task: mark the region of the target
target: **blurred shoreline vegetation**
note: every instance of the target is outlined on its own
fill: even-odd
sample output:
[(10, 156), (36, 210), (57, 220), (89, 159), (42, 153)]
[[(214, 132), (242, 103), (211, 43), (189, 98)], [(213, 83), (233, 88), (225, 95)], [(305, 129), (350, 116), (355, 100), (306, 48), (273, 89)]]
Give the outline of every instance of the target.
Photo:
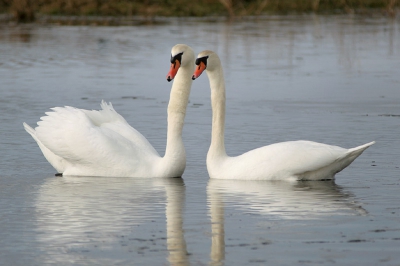
[(31, 22), (41, 16), (45, 16), (108, 17), (125, 17), (140, 16), (145, 18), (160, 17), (201, 17), (218, 16), (226, 17), (231, 19), (246, 16), (255, 16), (266, 15), (315, 13), (319, 14), (342, 13), (363, 13), (368, 14), (376, 12), (384, 14), (392, 17), (396, 16), (396, 11), (400, 6), (400, 0), (198, 0), (194, 1), (190, 0), (0, 0), (0, 13), (17, 22)]

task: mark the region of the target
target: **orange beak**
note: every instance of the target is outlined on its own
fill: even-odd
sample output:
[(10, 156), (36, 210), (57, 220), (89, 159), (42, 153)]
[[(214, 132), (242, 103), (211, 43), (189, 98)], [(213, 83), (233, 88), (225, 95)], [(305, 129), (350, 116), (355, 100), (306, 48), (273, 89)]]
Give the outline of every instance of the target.
[(179, 68), (180, 68), (180, 64), (179, 60), (175, 60), (175, 62), (171, 64), (170, 70), (169, 71), (167, 75), (167, 79), (169, 83), (174, 77), (175, 77), (177, 73)]
[(200, 76), (206, 68), (206, 65), (202, 62), (201, 61), (195, 70), (194, 73), (192, 77), (192, 80), (194, 80)]

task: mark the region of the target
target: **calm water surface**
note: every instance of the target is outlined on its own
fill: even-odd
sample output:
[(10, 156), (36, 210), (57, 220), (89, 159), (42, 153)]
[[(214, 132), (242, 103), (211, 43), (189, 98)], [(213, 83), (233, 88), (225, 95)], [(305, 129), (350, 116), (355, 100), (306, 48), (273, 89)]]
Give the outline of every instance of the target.
[[(0, 265), (196, 265), (400, 265), (400, 19), (347, 16), (302, 16), (298, 17), (276, 17), (255, 21), (243, 21), (230, 24), (223, 22), (172, 21), (164, 25), (120, 27), (61, 26), (27, 25), (16, 26), (0, 25)], [(203, 76), (193, 84), (183, 135), (188, 157), (187, 168), (182, 179), (155, 179), (84, 177), (54, 177), (55, 171), (45, 159), (34, 140), (23, 130), (22, 122), (34, 125), (51, 107), (68, 105), (88, 109), (98, 109), (101, 100), (111, 101), (118, 112), (147, 138), (162, 155), (165, 149), (166, 127), (166, 110), (171, 84), (164, 80), (169, 68), (170, 48), (177, 43), (189, 44), (198, 52), (209, 48), (219, 53), (225, 69), (227, 93), (226, 145), (228, 154), (237, 155), (254, 148), (281, 141), (304, 139), (351, 148), (374, 140), (378, 142), (363, 153), (353, 164), (336, 176), (335, 182), (267, 182), (209, 180), (205, 164), (206, 155), (210, 141), (211, 115), (208, 80)]]

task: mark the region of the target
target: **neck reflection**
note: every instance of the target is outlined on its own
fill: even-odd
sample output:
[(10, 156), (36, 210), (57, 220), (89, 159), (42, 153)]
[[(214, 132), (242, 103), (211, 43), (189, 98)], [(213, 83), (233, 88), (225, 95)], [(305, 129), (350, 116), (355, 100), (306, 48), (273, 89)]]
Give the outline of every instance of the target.
[(166, 195), (166, 217), (167, 239), (167, 248), (169, 253), (168, 258), (170, 265), (189, 265), (188, 255), (186, 243), (184, 236), (183, 225), (183, 209), (185, 201), (185, 187), (184, 182), (182, 178), (163, 178), (155, 181), (165, 187)]

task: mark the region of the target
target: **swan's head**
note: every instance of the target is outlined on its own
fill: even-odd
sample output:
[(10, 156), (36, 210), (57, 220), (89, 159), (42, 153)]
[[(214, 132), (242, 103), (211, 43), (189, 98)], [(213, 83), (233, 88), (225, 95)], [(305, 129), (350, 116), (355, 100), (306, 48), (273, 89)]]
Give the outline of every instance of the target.
[(205, 50), (199, 54), (195, 62), (196, 66), (192, 79), (194, 80), (200, 76), (203, 72), (203, 71), (207, 69), (207, 71), (212, 71), (218, 66), (221, 64), (220, 60), (218, 56), (215, 52), (209, 50)]
[(194, 57), (194, 52), (192, 48), (187, 45), (183, 44), (176, 44), (171, 50), (171, 60), (170, 58), (171, 64), (170, 71), (168, 72), (167, 77), (168, 82), (169, 82), (173, 79), (174, 79), (180, 67), (184, 67), (188, 65), (193, 65)]

